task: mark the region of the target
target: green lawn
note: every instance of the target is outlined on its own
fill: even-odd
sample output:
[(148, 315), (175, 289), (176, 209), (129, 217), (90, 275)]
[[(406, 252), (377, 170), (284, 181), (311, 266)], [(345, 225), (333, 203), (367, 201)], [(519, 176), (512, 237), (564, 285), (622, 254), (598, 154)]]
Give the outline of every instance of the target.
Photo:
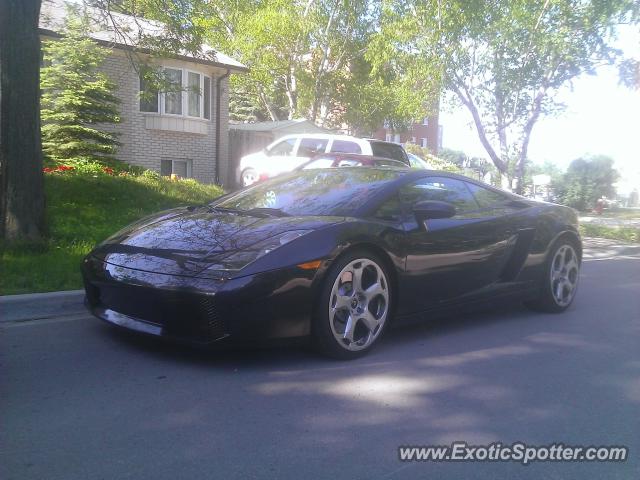
[(49, 240), (39, 245), (16, 245), (0, 247), (0, 295), (75, 289), (81, 288), (79, 268), (82, 257), (96, 244), (126, 225), (150, 213), (181, 205), (207, 202), (222, 194), (221, 187), (199, 184), (194, 181), (173, 181), (145, 176), (125, 176), (66, 174), (45, 174), (45, 181)]
[(627, 227), (609, 226), (590, 223), (584, 223), (580, 225), (580, 232), (583, 237), (595, 237), (604, 238), (629, 242), (640, 243), (640, 228), (632, 227)]

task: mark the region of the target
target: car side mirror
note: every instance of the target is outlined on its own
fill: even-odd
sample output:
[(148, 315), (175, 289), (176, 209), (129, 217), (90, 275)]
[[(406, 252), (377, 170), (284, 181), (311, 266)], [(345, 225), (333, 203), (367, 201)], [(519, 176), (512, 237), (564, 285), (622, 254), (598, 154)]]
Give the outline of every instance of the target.
[(413, 208), (413, 212), (416, 218), (420, 222), (430, 219), (441, 219), (453, 217), (456, 213), (456, 209), (454, 205), (450, 203), (441, 201), (422, 201), (415, 204)]

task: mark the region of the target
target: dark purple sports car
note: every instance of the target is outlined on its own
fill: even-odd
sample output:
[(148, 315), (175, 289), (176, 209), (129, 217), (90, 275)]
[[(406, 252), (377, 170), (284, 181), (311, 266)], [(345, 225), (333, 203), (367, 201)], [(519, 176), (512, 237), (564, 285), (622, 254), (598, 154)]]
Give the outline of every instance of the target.
[(85, 259), (82, 266), (87, 304), (92, 313), (105, 321), (138, 332), (202, 344), (306, 337), (325, 354), (340, 358), (352, 358), (369, 351), (390, 325), (427, 320), (445, 310), (517, 297), (532, 307), (558, 313), (569, 307), (576, 293), (582, 252), (575, 211), (566, 207), (533, 201), (491, 187), (468, 178), (443, 172), (385, 167), (346, 167), (333, 169), (304, 170), (284, 175), (222, 197), (208, 205), (177, 208), (140, 220), (98, 245)]

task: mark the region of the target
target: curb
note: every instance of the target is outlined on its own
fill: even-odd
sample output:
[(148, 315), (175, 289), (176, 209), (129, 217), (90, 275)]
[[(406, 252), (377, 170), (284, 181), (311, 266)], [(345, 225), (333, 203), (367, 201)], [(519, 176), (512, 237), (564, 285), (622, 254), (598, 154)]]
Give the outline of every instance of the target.
[(64, 291), (30, 294), (0, 296), (0, 323), (15, 322), (65, 316), (87, 312), (84, 306), (84, 290), (73, 290), (71, 291)]
[(68, 297), (73, 297), (79, 295), (84, 295), (84, 290), (75, 290), (59, 291), (39, 293), (27, 294), (8, 295), (0, 296), (0, 305), (9, 304), (26, 301), (25, 302)]

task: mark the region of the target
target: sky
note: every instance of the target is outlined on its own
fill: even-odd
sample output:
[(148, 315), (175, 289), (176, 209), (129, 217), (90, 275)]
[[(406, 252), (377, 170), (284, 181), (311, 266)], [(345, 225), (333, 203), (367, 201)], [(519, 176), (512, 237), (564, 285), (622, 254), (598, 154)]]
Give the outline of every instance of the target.
[[(573, 159), (586, 155), (604, 154), (613, 158), (615, 167), (622, 175), (617, 189), (621, 193), (627, 193), (634, 188), (640, 189), (640, 90), (631, 90), (618, 84), (618, 73), (616, 67), (602, 67), (593, 75), (583, 75), (558, 93), (558, 98), (568, 107), (556, 117), (545, 117), (539, 120), (533, 130), (529, 150), (529, 157), (535, 163), (552, 162), (564, 170)], [(443, 147), (462, 151), (472, 156), (489, 158), (479, 141), (469, 113), (462, 107), (454, 111), (442, 111), (440, 122), (443, 126)], [(640, 59), (640, 29), (620, 30), (615, 46), (623, 50), (626, 56)]]

